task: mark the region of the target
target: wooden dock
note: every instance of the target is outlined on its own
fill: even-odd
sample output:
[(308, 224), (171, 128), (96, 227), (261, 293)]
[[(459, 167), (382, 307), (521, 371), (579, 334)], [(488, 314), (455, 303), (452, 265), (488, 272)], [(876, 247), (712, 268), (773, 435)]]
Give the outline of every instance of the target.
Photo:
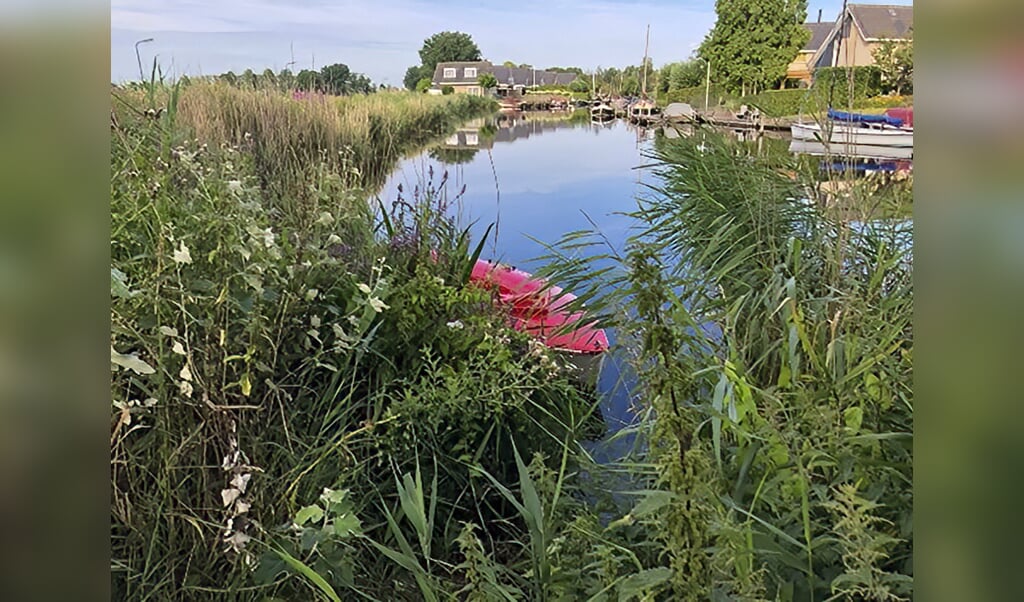
[(707, 114), (697, 111), (694, 119), (680, 118), (682, 119), (665, 118), (668, 122), (679, 123), (694, 123), (711, 125), (718, 127), (738, 129), (756, 129), (760, 131), (768, 130), (789, 132), (793, 122), (792, 118), (781, 118), (761, 117), (750, 119), (740, 119), (731, 114), (720, 112), (712, 111)]

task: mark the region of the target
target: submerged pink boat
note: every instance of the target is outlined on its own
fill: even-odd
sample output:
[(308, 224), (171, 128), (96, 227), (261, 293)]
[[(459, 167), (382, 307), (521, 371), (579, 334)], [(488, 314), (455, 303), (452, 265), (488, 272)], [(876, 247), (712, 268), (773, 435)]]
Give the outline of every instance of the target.
[(532, 335), (552, 349), (570, 354), (572, 361), (581, 371), (581, 379), (588, 384), (594, 385), (600, 368), (602, 354), (610, 347), (606, 333), (587, 317), (583, 311), (572, 311), (566, 307), (577, 297), (533, 275), (506, 265), (478, 259), (471, 273), (469, 281), (496, 291), (501, 305), (509, 309), (513, 328)]

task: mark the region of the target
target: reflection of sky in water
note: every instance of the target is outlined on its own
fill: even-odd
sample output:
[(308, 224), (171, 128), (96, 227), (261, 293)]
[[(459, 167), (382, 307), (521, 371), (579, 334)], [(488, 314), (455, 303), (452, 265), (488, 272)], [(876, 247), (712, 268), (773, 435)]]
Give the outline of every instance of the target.
[[(609, 128), (585, 123), (535, 131), (527, 137), (508, 142), (496, 141), (490, 150), (482, 149), (467, 163), (447, 166), (424, 153), (401, 163), (380, 193), (386, 205), (395, 199), (397, 184), (402, 182), (406, 199), (417, 183), (425, 181), (428, 168), (433, 165), (435, 183), (447, 168), (449, 175), (448, 195), (455, 195), (465, 184), (460, 210), (463, 224), (475, 223), (472, 229), (477, 241), (491, 222), (496, 223), (497, 239), (487, 243), (482, 256), (532, 270), (538, 266), (531, 260), (545, 253), (544, 247), (530, 238), (552, 244), (567, 232), (592, 228), (589, 217), (616, 249), (621, 249), (628, 234), (630, 219), (616, 213), (633, 211), (636, 207), (635, 196), (647, 193), (642, 183), (651, 184), (652, 176), (634, 168), (646, 161), (641, 154), (651, 142), (637, 143), (637, 131), (625, 122), (616, 121)], [(610, 430), (617, 431), (630, 419), (628, 393), (622, 385), (624, 361), (608, 357), (598, 385), (603, 395), (602, 410)], [(610, 460), (630, 447), (632, 437), (616, 442), (614, 449), (596, 445), (591, 450), (598, 459)]]

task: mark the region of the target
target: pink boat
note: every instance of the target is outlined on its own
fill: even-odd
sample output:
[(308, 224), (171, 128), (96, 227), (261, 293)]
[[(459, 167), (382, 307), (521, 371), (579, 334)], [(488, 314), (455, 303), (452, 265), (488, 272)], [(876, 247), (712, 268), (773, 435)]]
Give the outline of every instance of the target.
[(592, 322), (588, 322), (583, 311), (571, 311), (566, 307), (577, 297), (530, 274), (512, 267), (483, 260), (477, 260), (469, 281), (496, 291), (501, 305), (509, 309), (513, 328), (532, 335), (552, 349), (568, 353), (582, 373), (584, 383), (595, 384), (602, 354), (610, 347), (606, 333)]

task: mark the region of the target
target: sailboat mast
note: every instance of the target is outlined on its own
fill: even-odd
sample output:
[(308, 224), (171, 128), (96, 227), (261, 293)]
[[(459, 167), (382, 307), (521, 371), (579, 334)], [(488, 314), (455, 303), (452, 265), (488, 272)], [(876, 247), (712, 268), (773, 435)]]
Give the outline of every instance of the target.
[(647, 94), (647, 62), (649, 46), (649, 40), (650, 26), (648, 23), (647, 28), (645, 43), (645, 50), (643, 62), (643, 76), (642, 91), (642, 95), (646, 100)]

